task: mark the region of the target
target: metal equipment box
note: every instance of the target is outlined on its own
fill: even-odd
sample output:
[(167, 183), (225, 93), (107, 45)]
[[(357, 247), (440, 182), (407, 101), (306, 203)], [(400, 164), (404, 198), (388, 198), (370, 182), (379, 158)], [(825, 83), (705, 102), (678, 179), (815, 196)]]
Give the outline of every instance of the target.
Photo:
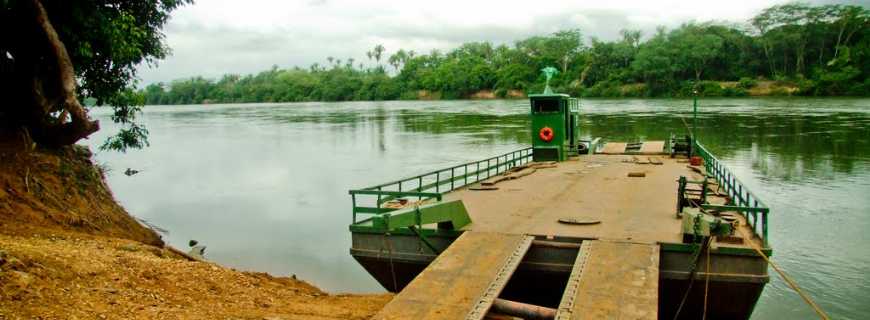
[(531, 109), (531, 130), (534, 161), (565, 161), (569, 155), (577, 154), (578, 140), (579, 100), (566, 94), (546, 94), (529, 94)]

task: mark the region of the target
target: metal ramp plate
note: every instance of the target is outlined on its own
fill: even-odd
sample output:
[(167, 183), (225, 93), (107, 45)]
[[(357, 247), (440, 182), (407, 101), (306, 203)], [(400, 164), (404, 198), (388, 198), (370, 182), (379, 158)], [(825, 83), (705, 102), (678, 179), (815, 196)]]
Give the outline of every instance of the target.
[(533, 237), (524, 235), (466, 231), (456, 240), (372, 319), (482, 319), (508, 281), (532, 243)]
[(660, 154), (664, 153), (664, 147), (665, 141), (644, 141), (639, 151), (640, 154)]
[(568, 282), (556, 316), (556, 320), (577, 319), (658, 319), (659, 245), (589, 240), (583, 242)]
[(624, 154), (627, 146), (627, 143), (619, 142), (613, 142), (609, 143), (606, 143), (600, 153), (603, 154)]

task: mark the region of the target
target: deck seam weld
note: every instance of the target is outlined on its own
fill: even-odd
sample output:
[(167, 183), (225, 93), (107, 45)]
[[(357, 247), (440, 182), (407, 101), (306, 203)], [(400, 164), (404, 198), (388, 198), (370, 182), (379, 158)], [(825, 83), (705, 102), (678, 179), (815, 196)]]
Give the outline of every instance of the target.
[(571, 318), (578, 290), (585, 266), (592, 249), (590, 244), (584, 242), (582, 243), (567, 283), (560, 303), (556, 315), (555, 320), (566, 320)]
[(492, 280), (465, 319), (468, 320), (480, 320), (484, 318), (492, 305), (513, 274), (516, 270), (522, 259), (528, 251), (534, 239), (534, 236), (524, 236), (518, 245), (508, 257), (500, 268), (494, 279)]

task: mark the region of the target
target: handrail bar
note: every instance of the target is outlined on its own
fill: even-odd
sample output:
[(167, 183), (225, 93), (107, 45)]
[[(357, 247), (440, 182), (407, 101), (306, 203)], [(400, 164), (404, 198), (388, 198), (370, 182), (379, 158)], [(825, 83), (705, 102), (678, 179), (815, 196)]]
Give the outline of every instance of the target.
[[(695, 148), (703, 159), (707, 175), (715, 178), (721, 188), (723, 187), (732, 200), (733, 204), (723, 206), (707, 205), (711, 210), (716, 208), (736, 211), (745, 217), (747, 223), (755, 234), (760, 237), (765, 247), (769, 247), (768, 238), (768, 215), (770, 210), (763, 201), (748, 188), (717, 158), (699, 142), (696, 139), (694, 142)], [(761, 230), (758, 230), (758, 219), (759, 213), (761, 216)]]
[[(414, 176), (413, 177), (405, 178), (369, 187), (362, 188), (357, 190), (370, 190), (375, 189), (379, 187), (384, 187), (416, 179), (420, 177), (424, 177), (453, 169), (456, 169), (464, 167), (468, 165), (490, 161), (505, 157), (505, 156), (525, 151), (529, 151), (533, 149), (532, 147), (529, 147), (517, 150), (497, 156), (492, 157), (476, 161), (469, 162), (451, 167), (436, 170)], [(532, 156), (529, 153), (528, 156)]]
[[(441, 200), (443, 194), (489, 178), (493, 175), (492, 171), (496, 170), (494, 174), (500, 174), (514, 167), (531, 161), (533, 156), (532, 148), (528, 147), (492, 157), (457, 165), (386, 183), (360, 189), (349, 190), (352, 199), (353, 209), (353, 223), (357, 223), (357, 214), (381, 214), (395, 209), (381, 207), (381, 205), (395, 199), (406, 197), (412, 198), (416, 197), (419, 201), (431, 199)], [(373, 205), (357, 205), (357, 196), (377, 196), (373, 201)]]

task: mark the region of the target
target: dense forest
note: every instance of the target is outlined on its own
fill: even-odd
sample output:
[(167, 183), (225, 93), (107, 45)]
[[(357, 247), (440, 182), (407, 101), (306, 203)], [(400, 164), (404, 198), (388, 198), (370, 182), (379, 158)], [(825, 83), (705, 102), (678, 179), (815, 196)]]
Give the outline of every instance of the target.
[(636, 30), (622, 30), (620, 40), (602, 41), (593, 37), (586, 41), (580, 29), (567, 30), (520, 40), (511, 45), (494, 45), (488, 42), (466, 43), (448, 52), (434, 50), (426, 54), (400, 49), (390, 54), (382, 44), (365, 53), (370, 63), (364, 64), (352, 59), (326, 58), (325, 64), (316, 63), (307, 68), (282, 69), (276, 66), (255, 75), (229, 74), (215, 80), (199, 77), (149, 85), (143, 91), (147, 104), (194, 104), (201, 103), (379, 100), (430, 98), (511, 97), (541, 91), (544, 82), (540, 70), (548, 66), (555, 66), (561, 73), (550, 82), (556, 91), (587, 97), (675, 97), (691, 95), (693, 91), (705, 96), (781, 95), (864, 96), (870, 94), (870, 10), (859, 6), (843, 5), (812, 6), (796, 3), (769, 7), (744, 23), (690, 22), (672, 30), (661, 27), (651, 36)]

